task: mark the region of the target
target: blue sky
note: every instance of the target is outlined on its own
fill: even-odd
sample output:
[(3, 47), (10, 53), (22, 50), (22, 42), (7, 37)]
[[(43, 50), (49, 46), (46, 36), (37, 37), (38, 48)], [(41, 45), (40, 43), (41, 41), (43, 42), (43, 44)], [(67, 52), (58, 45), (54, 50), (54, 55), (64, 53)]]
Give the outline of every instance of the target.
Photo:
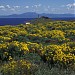
[(0, 0), (0, 15), (6, 15), (15, 14), (19, 14), (27, 12), (31, 12), (44, 13), (59, 14), (65, 14), (66, 13), (75, 14), (74, 10), (75, 12), (75, 4), (74, 0)]

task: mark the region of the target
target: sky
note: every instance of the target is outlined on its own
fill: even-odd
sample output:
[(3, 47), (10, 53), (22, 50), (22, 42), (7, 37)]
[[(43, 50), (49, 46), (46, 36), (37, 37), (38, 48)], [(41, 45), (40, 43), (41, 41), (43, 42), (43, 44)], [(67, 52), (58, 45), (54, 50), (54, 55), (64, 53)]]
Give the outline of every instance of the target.
[(5, 15), (16, 14), (20, 14), (28, 12), (44, 13), (57, 14), (75, 14), (75, 0), (0, 0), (0, 15)]

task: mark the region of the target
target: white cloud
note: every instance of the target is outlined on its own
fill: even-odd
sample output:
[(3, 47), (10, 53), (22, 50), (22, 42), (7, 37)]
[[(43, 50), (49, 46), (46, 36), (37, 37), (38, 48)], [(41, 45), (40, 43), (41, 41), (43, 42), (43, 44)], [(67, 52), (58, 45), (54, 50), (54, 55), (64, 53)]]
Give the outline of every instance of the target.
[(5, 6), (0, 6), (0, 10), (6, 11)]
[(34, 5), (34, 7), (38, 8), (39, 6), (40, 8), (41, 4), (36, 4), (38, 5)]
[[(61, 6), (61, 11), (62, 11), (66, 13), (70, 13), (75, 14), (75, 3), (68, 3), (70, 4), (62, 5)], [(64, 10), (65, 11), (63, 11), (63, 10)]]
[(17, 5), (16, 6), (4, 5), (6, 6), (1, 5), (0, 8), (0, 10), (7, 11), (19, 11), (18, 7), (19, 8), (21, 7)]
[(75, 7), (75, 3), (71, 3), (73, 4), (61, 5), (61, 7), (73, 8)]
[(15, 8), (20, 8), (20, 6), (12, 6)]
[(75, 3), (73, 3), (73, 6), (75, 6)]
[(0, 9), (4, 9), (5, 7), (4, 6), (0, 6)]
[(6, 5), (6, 7), (10, 9), (11, 8), (10, 5)]
[(67, 4), (66, 6), (68, 10), (73, 9), (73, 11), (75, 7), (75, 3), (71, 4)]
[(39, 6), (37, 5), (33, 5), (37, 8)]
[[(6, 5), (6, 8), (7, 10), (11, 10), (11, 11), (18, 11), (18, 9), (17, 8), (20, 8), (20, 6), (17, 5), (15, 6)], [(16, 9), (17, 9), (17, 10)]]
[(15, 9), (12, 5), (12, 8), (10, 5), (6, 5), (5, 8), (7, 11), (15, 11)]
[(59, 6), (62, 7), (60, 8), (68, 12), (73, 12), (74, 14), (75, 8), (75, 3), (70, 3), (68, 4)]
[(29, 6), (25, 6), (25, 8), (29, 8)]
[(66, 6), (72, 8), (70, 7), (75, 7), (75, 3), (71, 4), (67, 4)]

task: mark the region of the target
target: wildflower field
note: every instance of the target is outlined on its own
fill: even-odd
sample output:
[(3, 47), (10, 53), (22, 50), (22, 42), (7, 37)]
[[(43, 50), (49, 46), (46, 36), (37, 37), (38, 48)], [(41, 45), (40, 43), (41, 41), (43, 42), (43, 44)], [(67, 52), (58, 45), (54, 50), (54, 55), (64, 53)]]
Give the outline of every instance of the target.
[(0, 74), (3, 75), (75, 75), (75, 22), (73, 21), (49, 21), (45, 22), (40, 22), (32, 24), (26, 25), (23, 24), (15, 26), (8, 25), (2, 26), (0, 26)]

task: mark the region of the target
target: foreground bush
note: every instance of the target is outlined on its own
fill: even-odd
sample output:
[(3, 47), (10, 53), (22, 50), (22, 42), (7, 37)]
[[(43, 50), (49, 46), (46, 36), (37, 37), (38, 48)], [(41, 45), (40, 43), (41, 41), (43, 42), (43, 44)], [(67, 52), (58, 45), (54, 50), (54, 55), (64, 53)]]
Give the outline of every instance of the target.
[(6, 64), (4, 64), (0, 70), (1, 74), (4, 75), (29, 75), (33, 74), (36, 70), (37, 65), (34, 65), (29, 62), (25, 60), (20, 60), (16, 61), (12, 61)]
[(41, 63), (39, 66), (37, 71), (36, 71), (34, 75), (75, 75), (75, 69), (71, 68), (64, 69), (64, 67), (61, 67), (61, 66), (57, 64), (56, 63), (54, 67), (50, 68), (49, 66), (52, 66), (47, 64), (47, 63)]

